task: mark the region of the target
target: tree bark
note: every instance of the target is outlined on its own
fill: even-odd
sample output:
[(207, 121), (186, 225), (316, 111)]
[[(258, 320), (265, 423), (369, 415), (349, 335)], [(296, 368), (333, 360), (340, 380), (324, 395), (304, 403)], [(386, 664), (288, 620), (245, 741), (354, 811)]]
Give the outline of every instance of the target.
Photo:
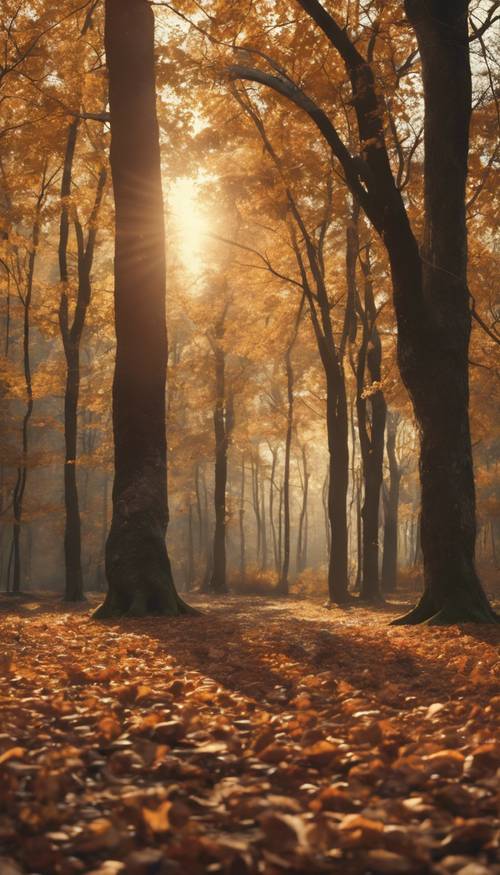
[(154, 21), (153, 12), (146, 0), (105, 0), (105, 43), (109, 75), (109, 96), (111, 123), (111, 164), (116, 211), (115, 246), (115, 320), (117, 347), (113, 391), (113, 425), (115, 456), (112, 523), (106, 546), (106, 571), (109, 588), (105, 601), (95, 614), (97, 618), (126, 614), (134, 616), (152, 613), (175, 615), (185, 613), (188, 609), (176, 592), (165, 541), (168, 520), (165, 403), (167, 348), (165, 314), (165, 238), (158, 125), (155, 106)]

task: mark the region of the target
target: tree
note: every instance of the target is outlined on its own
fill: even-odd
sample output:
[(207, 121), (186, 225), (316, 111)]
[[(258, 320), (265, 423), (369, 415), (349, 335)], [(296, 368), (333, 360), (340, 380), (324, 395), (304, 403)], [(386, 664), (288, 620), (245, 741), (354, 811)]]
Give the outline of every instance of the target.
[(412, 400), (421, 435), (420, 473), (422, 490), (421, 533), (426, 588), (417, 607), (397, 623), (446, 623), (470, 620), (497, 622), (474, 568), (475, 498), (468, 410), (468, 352), (471, 318), (467, 280), (467, 240), (465, 220), (465, 191), (471, 99), (471, 81), (466, 0), (453, 3), (435, 0), (425, 3), (407, 0), (405, 8), (416, 35), (420, 51), (425, 110), (424, 227), (422, 254), (410, 222), (404, 201), (393, 175), (385, 136), (384, 103), (378, 92), (373, 63), (373, 39), (366, 56), (319, 0), (297, 0), (300, 5), (342, 59), (350, 83), (351, 99), (357, 123), (360, 156), (352, 155), (328, 114), (275, 63), (272, 74), (240, 64), (231, 65), (230, 77), (262, 83), (297, 104), (318, 127), (341, 166), (347, 184), (386, 246), (390, 263), (398, 331), (398, 359), (401, 376)]
[(165, 318), (165, 240), (158, 126), (155, 107), (154, 17), (147, 0), (107, 0), (105, 7), (105, 43), (109, 75), (109, 98), (111, 122), (111, 142), (110, 157), (115, 203), (115, 319), (117, 346), (113, 391), (113, 428), (115, 448), (115, 470), (112, 523), (106, 546), (106, 571), (109, 588), (105, 601), (95, 614), (97, 619), (114, 615), (155, 613), (177, 615), (189, 610), (176, 591), (165, 541), (168, 518), (167, 502), (165, 400), (167, 357), (167, 342)]

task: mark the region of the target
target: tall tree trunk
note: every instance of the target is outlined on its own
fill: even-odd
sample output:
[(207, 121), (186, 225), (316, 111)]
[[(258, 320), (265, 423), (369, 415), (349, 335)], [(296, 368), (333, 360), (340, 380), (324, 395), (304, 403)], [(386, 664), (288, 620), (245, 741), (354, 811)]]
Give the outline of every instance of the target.
[(261, 473), (262, 475), (260, 493), (260, 500), (261, 508), (260, 512), (261, 522), (262, 540), (261, 563), (261, 570), (266, 572), (267, 568), (268, 555), (267, 536), (266, 503), (265, 484), (265, 468), (262, 466)]
[[(24, 500), (28, 471), (29, 425), (34, 405), (31, 366), (30, 343), (31, 319), (31, 308), (35, 267), (40, 237), (41, 211), (46, 192), (46, 166), (41, 181), (40, 192), (37, 199), (32, 233), (31, 246), (29, 254), (25, 293), (22, 301), (23, 307), (23, 367), (26, 396), (26, 410), (23, 418), (21, 434), (21, 461), (17, 471), (17, 476), (13, 491), (12, 503), (14, 520), (11, 557), (13, 561), (13, 571), (12, 594), (20, 593), (22, 572), (21, 565), (21, 546), (20, 542)], [(7, 589), (9, 588), (11, 562), (9, 558)]]
[(329, 603), (343, 604), (349, 600), (348, 589), (348, 543), (347, 520), (347, 496), (349, 475), (348, 416), (345, 381), (343, 370), (337, 362), (326, 372), (327, 382), (326, 419), (328, 439), (329, 459), (329, 485), (328, 504), (331, 533), (331, 545), (328, 574)]
[(190, 500), (188, 509), (187, 542), (186, 584), (186, 591), (189, 592), (191, 590), (194, 577), (194, 548), (193, 525), (193, 512), (192, 503)]
[(299, 574), (304, 570), (307, 546), (306, 520), (307, 516), (308, 500), (308, 493), (310, 474), (307, 465), (307, 450), (304, 443), (301, 448), (302, 462), (302, 504), (299, 519), (296, 558), (296, 569)]
[(323, 483), (322, 492), (322, 500), (325, 531), (326, 552), (329, 557), (331, 548), (331, 529), (329, 524), (328, 509), (329, 479), (329, 464), (328, 464)]
[(208, 587), (209, 591), (221, 594), (227, 592), (226, 571), (226, 504), (227, 472), (228, 464), (227, 457), (229, 441), (232, 428), (232, 400), (226, 390), (225, 361), (225, 354), (222, 342), (224, 335), (224, 324), (227, 307), (222, 316), (218, 321), (215, 328), (215, 337), (213, 341), (215, 368), (215, 396), (214, 421), (215, 447), (214, 498), (215, 522), (213, 549), (213, 565), (211, 579)]
[(401, 473), (396, 453), (396, 444), (398, 421), (398, 414), (389, 411), (387, 415), (387, 425), (386, 448), (389, 467), (389, 487), (384, 492), (384, 530), (382, 572), (382, 588), (384, 593), (391, 593), (395, 591), (397, 586), (398, 540), (398, 513)]
[(361, 513), (363, 534), (363, 570), (360, 595), (362, 599), (371, 602), (377, 602), (381, 600), (379, 577), (379, 517), (380, 495), (383, 478), (383, 461), (386, 406), (382, 389), (370, 389), (367, 397), (365, 384), (367, 375), (371, 385), (381, 383), (381, 370), (382, 348), (376, 322), (377, 316), (372, 286), (369, 247), (367, 247), (366, 259), (361, 259), (364, 277), (364, 300), (362, 304), (358, 295), (358, 313), (362, 326), (362, 335), (356, 370), (356, 384), (357, 388), (356, 403), (359, 438), (362, 459), (364, 486), (364, 499)]
[(278, 551), (278, 542), (274, 514), (274, 497), (276, 486), (275, 482), (278, 453), (278, 448), (274, 446), (271, 450), (272, 457), (272, 461), (270, 477), (269, 496), (269, 514), (273, 551), (274, 565), (275, 571), (279, 573), (280, 569), (280, 559)]
[(113, 517), (106, 547), (106, 571), (109, 587), (105, 601), (94, 616), (161, 614), (178, 615), (189, 610), (176, 592), (165, 542), (168, 521), (165, 402), (167, 359), (167, 342), (165, 317), (165, 236), (158, 124), (155, 105), (154, 28), (153, 10), (145, 0), (105, 0), (105, 42), (109, 76), (109, 97), (111, 121), (111, 164), (116, 211), (115, 246), (115, 319), (117, 346), (113, 391), (113, 425), (115, 456), (115, 476), (113, 490)]
[(66, 363), (66, 380), (64, 404), (65, 460), (64, 469), (65, 531), (64, 541), (65, 563), (65, 601), (79, 601), (83, 599), (83, 582), (81, 558), (81, 526), (77, 480), (78, 412), (80, 381), (80, 350), (82, 335), (91, 296), (91, 276), (97, 232), (97, 222), (106, 182), (106, 171), (102, 169), (99, 176), (93, 208), (90, 215), (88, 237), (84, 241), (84, 233), (76, 211), (74, 221), (77, 244), (78, 282), (73, 320), (69, 316), (68, 284), (69, 280), (67, 251), (70, 225), (69, 202), (72, 186), (72, 173), (79, 119), (75, 119), (69, 125), (61, 185), (61, 210), (59, 244), (59, 268), (62, 291), (59, 308), (59, 321)]
[(356, 524), (357, 560), (357, 568), (355, 586), (356, 593), (360, 591), (361, 587), (363, 564), (363, 548), (362, 525), (362, 481), (359, 471), (355, 482), (356, 493)]
[[(424, 563), (425, 590), (417, 607), (397, 622), (406, 623), (430, 622), (436, 624), (475, 620), (496, 621), (476, 573), (474, 559), (476, 533), (474, 480), (468, 409), (469, 403), (468, 353), (471, 319), (467, 278), (467, 241), (465, 203), (471, 93), (467, 12), (469, 4), (463, 0), (450, 4), (434, 0), (426, 4), (408, 0), (405, 6), (416, 33), (421, 57), (425, 105), (425, 131), (424, 194), (425, 218), (421, 268), (423, 319), (410, 336), (403, 330), (399, 343), (399, 361), (403, 377), (412, 397), (421, 434), (420, 476), (422, 489), (421, 510), (421, 540)], [(396, 297), (402, 293), (402, 283), (408, 280), (408, 268), (391, 254)]]
[(241, 465), (240, 498), (239, 517), (240, 549), (240, 559), (239, 568), (240, 578), (243, 583), (245, 577), (246, 571), (245, 538), (245, 526), (244, 528), (245, 510), (245, 456), (242, 452)]
[(291, 356), (296, 332), (285, 353), (285, 368), (287, 384), (287, 408), (284, 465), (283, 484), (283, 558), (277, 592), (281, 595), (288, 595), (289, 589), (290, 543), (290, 471), (291, 449), (293, 429), (294, 401), (294, 374)]
[(261, 520), (260, 513), (259, 490), (259, 449), (257, 446), (257, 451), (255, 463), (253, 459), (251, 463), (252, 483), (252, 493), (253, 503), (256, 525), (256, 562), (258, 563), (261, 553)]

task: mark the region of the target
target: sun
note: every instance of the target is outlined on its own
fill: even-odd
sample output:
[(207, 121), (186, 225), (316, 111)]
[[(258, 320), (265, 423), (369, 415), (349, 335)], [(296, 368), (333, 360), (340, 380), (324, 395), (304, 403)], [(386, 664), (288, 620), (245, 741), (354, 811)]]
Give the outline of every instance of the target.
[(168, 202), (170, 213), (170, 226), (173, 232), (175, 249), (178, 257), (186, 271), (198, 276), (202, 273), (204, 266), (204, 257), (206, 253), (207, 235), (209, 228), (208, 217), (201, 201), (200, 189), (205, 180), (200, 177), (183, 177), (176, 180), (170, 187), (168, 194)]

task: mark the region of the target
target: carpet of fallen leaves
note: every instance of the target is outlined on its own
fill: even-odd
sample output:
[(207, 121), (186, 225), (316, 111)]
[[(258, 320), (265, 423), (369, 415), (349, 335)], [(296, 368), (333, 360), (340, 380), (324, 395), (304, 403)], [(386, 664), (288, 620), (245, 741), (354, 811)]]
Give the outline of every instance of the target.
[(294, 873), (455, 873), (473, 875), (500, 873), (498, 803), (500, 689), (499, 630), (471, 626), (440, 629), (389, 627), (390, 611), (326, 611), (314, 602), (229, 597), (208, 603), (196, 598), (204, 614), (174, 621), (159, 619), (91, 623), (88, 610), (70, 611), (52, 598), (18, 602), (6, 598), (1, 604), (0, 695), (0, 872), (4, 875), (23, 873), (123, 875), (238, 875)]

